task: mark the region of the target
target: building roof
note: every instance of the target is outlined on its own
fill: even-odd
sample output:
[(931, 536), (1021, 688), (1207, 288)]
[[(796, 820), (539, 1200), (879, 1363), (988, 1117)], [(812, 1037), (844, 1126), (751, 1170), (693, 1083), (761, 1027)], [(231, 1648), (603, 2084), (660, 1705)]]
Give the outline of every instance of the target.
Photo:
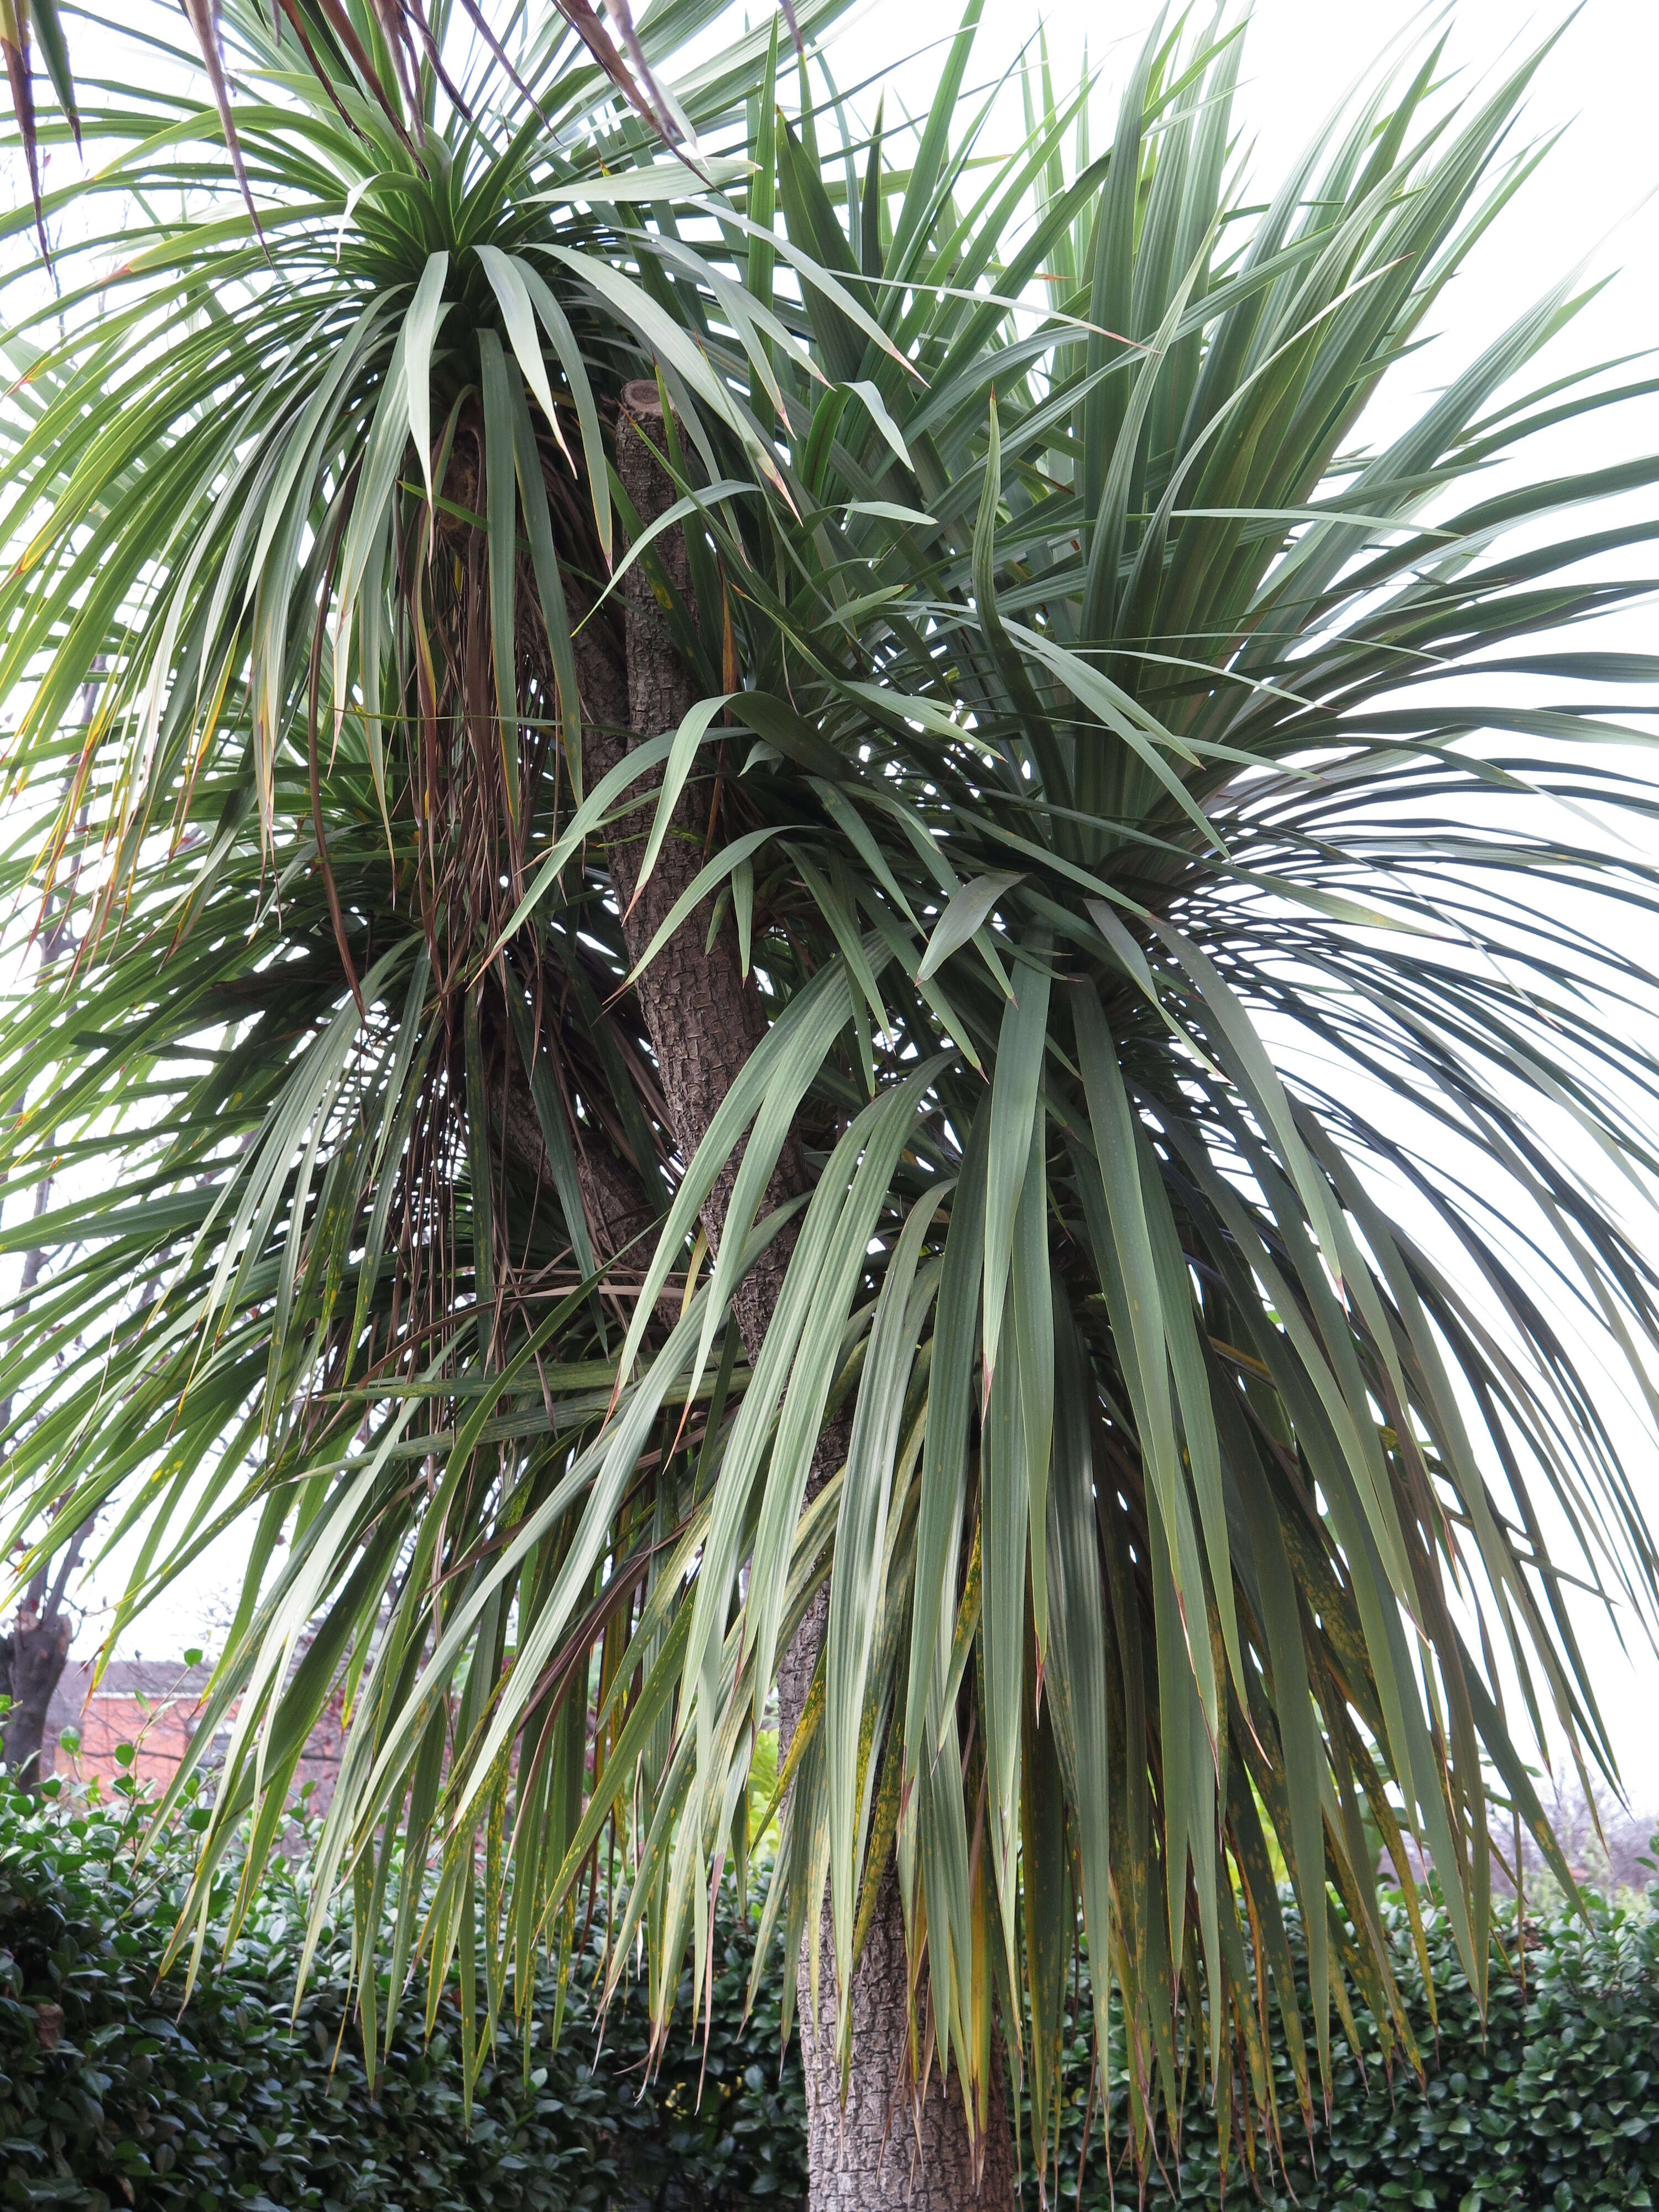
[(151, 1704), (181, 1702), (192, 1708), (201, 1701), (213, 1671), (206, 1663), (186, 1668), (181, 1660), (115, 1660), (107, 1664), (94, 1690), (95, 1658), (70, 1662), (55, 1691), (49, 1709), (47, 1728), (54, 1733), (78, 1725), (90, 1698), (143, 1697)]

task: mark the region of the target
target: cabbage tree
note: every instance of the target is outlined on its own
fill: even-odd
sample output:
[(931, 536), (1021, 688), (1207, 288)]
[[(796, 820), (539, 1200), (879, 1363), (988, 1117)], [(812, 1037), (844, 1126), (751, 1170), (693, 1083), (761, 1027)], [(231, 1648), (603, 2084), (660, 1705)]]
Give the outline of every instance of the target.
[[(91, 1516), (137, 1560), (117, 1634), (233, 1529), (246, 1577), (198, 1743), (229, 1731), (180, 1947), (227, 1863), (252, 1895), (306, 1735), (342, 1681), (351, 1722), (313, 1894), (351, 1900), (367, 2048), (411, 1970), (459, 1988), (469, 2063), (596, 1905), (665, 2034), (688, 1958), (694, 2019), (711, 1991), (710, 1901), (769, 1837), (755, 1973), (792, 1977), (809, 2053), (813, 2205), (1011, 2197), (1010, 2079), (1026, 2080), (1045, 2168), (1073, 1946), (1122, 1995), (1125, 2097), (1139, 2155), (1191, 2066), (1252, 2162), (1306, 2121), (1357, 2007), (1416, 2063), (1376, 1898), (1377, 1847), (1400, 1869), (1425, 1961), (1417, 1853), (1431, 1859), (1466, 1971), (1485, 1990), (1493, 1861), (1550, 1833), (1520, 1750), (1537, 1734), (1613, 1770), (1567, 1592), (1650, 1610), (1656, 1559), (1627, 1454), (1652, 1429), (1653, 785), (1637, 714), (1659, 663), (1597, 647), (1589, 623), (1637, 594), (1659, 459), (1554, 477), (1529, 459), (1543, 433), (1650, 388), (1638, 370), (1564, 374), (1545, 350), (1586, 296), (1569, 280), (1527, 307), (1389, 442), (1366, 426), (1465, 256), (1534, 162), (1516, 123), (1547, 48), (1459, 93), (1434, 45), (1360, 89), (1267, 190), (1240, 158), (1239, 28), (1153, 31), (1113, 108), (1030, 66), (970, 97), (975, 0), (918, 119), (841, 87), (820, 48), (836, 0), (745, 29), (704, 0), (496, 21), (392, 0), (226, 0), (208, 90), (82, 84), (86, 171), (42, 195), (58, 297), (15, 220), (0, 646), (16, 937), (73, 885), (75, 944), (9, 1012), (0, 1047), (7, 1191), (57, 1176), (48, 1212), (3, 1232), (49, 1255), (4, 1343), (10, 1524), (46, 1553)], [(747, 1784), (777, 1733), (779, 1790), (758, 1808)], [(1289, 2051), (1300, 2113), (1275, 2100), (1273, 2048)]]

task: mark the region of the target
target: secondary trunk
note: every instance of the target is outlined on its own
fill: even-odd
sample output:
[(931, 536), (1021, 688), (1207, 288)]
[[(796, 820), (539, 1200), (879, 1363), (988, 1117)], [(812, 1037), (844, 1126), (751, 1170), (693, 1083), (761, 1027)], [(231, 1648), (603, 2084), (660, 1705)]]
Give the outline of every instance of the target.
[[(923, 2212), (949, 2212), (975, 2199), (974, 2160), (960, 2096), (934, 2072), (927, 2099), (917, 2106), (908, 2096), (905, 1948), (897, 1880), (890, 1873), (849, 1996), (855, 2027), (850, 2087), (843, 2110), (834, 2060), (835, 1974), (828, 1956), (821, 1970), (819, 2010), (812, 2014), (805, 1954), (797, 1971), (808, 2111), (811, 2212), (897, 2203)], [(678, 930), (636, 987), (681, 1157), (689, 1160), (766, 1024), (762, 1001), (741, 975), (735, 931), (728, 922), (709, 945), (707, 903)], [(588, 782), (594, 782), (632, 741), (673, 729), (693, 702), (690, 683), (641, 563), (624, 578), (626, 667), (618, 667), (589, 624), (580, 647)], [(710, 819), (707, 782), (687, 786), (654, 869), (635, 904), (639, 864), (652, 817), (648, 801), (610, 847), (610, 865), (630, 958), (637, 958), (665, 913), (702, 865)], [(662, 514), (675, 493), (659, 458), (664, 427), (655, 385), (629, 386), (617, 430), (617, 471), (643, 526)], [(757, 1352), (775, 1306), (789, 1243), (781, 1237), (740, 1289), (734, 1312), (748, 1351)], [(781, 1744), (787, 1746), (799, 1716), (822, 1637), (824, 1607), (811, 1613), (780, 1667)], [(1017, 2198), (1012, 2145), (999, 2086), (977, 2193), (981, 2203), (1006, 2208)], [(786, 1148), (769, 1197), (775, 1206), (805, 1188), (799, 1147)], [(683, 537), (676, 529), (654, 542), (678, 589), (690, 596), (689, 571)], [(821, 1442), (810, 1479), (815, 1492), (844, 1456), (846, 1435), (832, 1431)], [(710, 1244), (718, 1245), (731, 1190), (730, 1171), (717, 1184), (703, 1212)]]
[(7, 1771), (29, 1790), (35, 1790), (53, 1769), (44, 1743), (51, 1700), (64, 1670), (71, 1626), (62, 1613), (39, 1623), (27, 1609), (15, 1621), (9, 1637), (0, 1639), (0, 1686), (12, 1700), (0, 1734)]

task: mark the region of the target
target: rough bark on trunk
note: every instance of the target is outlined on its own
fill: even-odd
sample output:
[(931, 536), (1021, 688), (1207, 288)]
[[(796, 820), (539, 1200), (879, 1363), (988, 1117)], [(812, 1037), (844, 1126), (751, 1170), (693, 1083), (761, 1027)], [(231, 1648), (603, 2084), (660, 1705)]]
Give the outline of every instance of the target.
[[(760, 994), (743, 976), (734, 928), (729, 922), (709, 945), (712, 901), (705, 899), (669, 940), (635, 986), (678, 1146), (688, 1164), (736, 1075), (767, 1026)], [(626, 665), (620, 669), (598, 638), (578, 658), (585, 718), (585, 779), (590, 787), (620, 759), (631, 741), (674, 730), (695, 701), (693, 685), (641, 562), (623, 579)], [(642, 890), (638, 881), (660, 779), (645, 779), (629, 797), (632, 811), (607, 831), (607, 860), (630, 960), (638, 960), (675, 902), (703, 865), (708, 824), (708, 781), (699, 775), (689, 780), (673, 811), (672, 824)], [(617, 437), (617, 471), (644, 526), (672, 504), (675, 489), (657, 456), (665, 435), (656, 386), (637, 382), (626, 387)], [(746, 1346), (756, 1351), (775, 1307), (791, 1241), (787, 1236), (776, 1242), (738, 1291), (733, 1308)], [(684, 535), (677, 528), (653, 541), (653, 550), (688, 604), (693, 604)], [(805, 1188), (799, 1146), (787, 1145), (767, 1198), (774, 1207)], [(719, 1178), (702, 1212), (710, 1245), (717, 1249), (736, 1172), (735, 1160)]]
[[(959, 2094), (934, 2072), (925, 2102), (913, 2108), (908, 2092), (908, 2013), (902, 1916), (896, 1875), (890, 1875), (853, 1984), (854, 2058), (844, 2112), (834, 2058), (836, 1998), (831, 1952), (821, 1969), (818, 2012), (812, 2015), (805, 1952), (797, 1975), (807, 2092), (811, 2212), (898, 2203), (920, 2212), (950, 2212), (976, 2199), (973, 2157)], [(678, 931), (636, 987), (679, 1151), (688, 1162), (766, 1024), (758, 993), (742, 978), (734, 929), (729, 921), (709, 945), (710, 908), (706, 901)], [(626, 672), (588, 628), (579, 644), (587, 783), (596, 782), (630, 742), (674, 729), (693, 702), (692, 685), (641, 562), (624, 578)], [(636, 960), (675, 900), (702, 866), (709, 814), (707, 781), (693, 781), (681, 798), (653, 872), (635, 902), (640, 863), (653, 812), (647, 791), (636, 793), (637, 813), (611, 833), (607, 854), (629, 958)], [(617, 436), (617, 471), (644, 526), (662, 514), (676, 494), (659, 459), (663, 417), (654, 384), (627, 386)], [(734, 1313), (750, 1356), (757, 1354), (775, 1306), (791, 1240), (781, 1237), (740, 1288)], [(780, 1665), (781, 1744), (792, 1738), (815, 1666), (827, 1609), (822, 1601), (809, 1614)], [(1012, 2142), (998, 2081), (977, 2201), (1002, 2209), (1016, 2202)], [(805, 1188), (800, 1149), (792, 1144), (781, 1158), (768, 1197), (775, 1206)], [(846, 1453), (845, 1430), (833, 1428), (819, 1443), (808, 1492), (819, 1489)], [(678, 529), (653, 542), (678, 589), (690, 599), (689, 562)], [(719, 1180), (703, 1212), (709, 1242), (718, 1246), (736, 1166)]]
[(50, 1703), (64, 1672), (71, 1632), (69, 1620), (60, 1613), (41, 1623), (26, 1610), (14, 1624), (9, 1637), (0, 1639), (0, 1686), (12, 1700), (0, 1734), (7, 1771), (27, 1788), (35, 1790), (53, 1770), (44, 1745)]
[[(976, 2186), (973, 2156), (957, 2079), (945, 2082), (935, 2061), (923, 2100), (910, 2095), (908, 2045), (907, 1955), (896, 1867), (890, 1862), (852, 1987), (852, 2057), (846, 2102), (842, 2106), (836, 2053), (835, 1957), (828, 1901), (819, 1925), (819, 1994), (813, 2008), (807, 1946), (796, 1964), (797, 1999), (808, 2112), (810, 2212), (856, 2212), (896, 2203), (915, 2212), (955, 2212), (955, 2208), (976, 2205), (1006, 2212), (1019, 2201), (1012, 2135), (1006, 2112), (1001, 2066), (994, 2063), (983, 2162)], [(826, 1592), (807, 1616), (780, 1668), (780, 1745), (787, 1745), (805, 1702), (827, 1615)]]

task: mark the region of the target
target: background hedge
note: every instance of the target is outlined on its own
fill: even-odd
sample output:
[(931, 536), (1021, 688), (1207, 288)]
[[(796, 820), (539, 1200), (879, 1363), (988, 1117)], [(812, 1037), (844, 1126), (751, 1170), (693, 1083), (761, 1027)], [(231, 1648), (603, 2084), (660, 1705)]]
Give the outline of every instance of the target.
[(768, 2002), (741, 2024), (750, 1956), (745, 1922), (728, 1911), (705, 2070), (702, 2039), (677, 2038), (649, 2095), (641, 2098), (648, 2022), (643, 1999), (614, 2005), (599, 2053), (583, 1976), (572, 1972), (559, 2050), (546, 2049), (555, 1990), (541, 1985), (526, 2048), (509, 2019), (464, 2112), (460, 2038), (441, 2020), (428, 2046), (421, 2003), (408, 1998), (371, 2099), (355, 2022), (343, 2027), (349, 1947), (344, 1930), (331, 1930), (295, 2020), (290, 2005), (307, 1900), (302, 1854), (276, 1860), (251, 1925), (229, 1950), (213, 1951), (182, 2014), (183, 1974), (155, 1980), (188, 1865), (188, 1826), (135, 1869), (138, 1817), (131, 1802), (101, 1805), (64, 1794), (55, 1807), (35, 1810), (0, 1777), (0, 2204), (85, 2208), (307, 2209), (375, 2208), (375, 2212), (552, 2212), (624, 2205), (684, 2211), (793, 2199), (804, 2189), (805, 2132), (797, 2070), (779, 2084), (777, 2007)]
[[(1587, 1894), (1587, 1920), (1559, 1910), (1527, 1921), (1522, 1987), (1512, 1908), (1500, 1910), (1498, 1936), (1509, 1956), (1494, 1955), (1486, 2033), (1444, 1918), (1431, 1915), (1426, 1928), (1440, 2022), (1436, 2038), (1402, 1909), (1384, 1910), (1427, 2079), (1422, 2084), (1397, 2053), (1390, 2080), (1367, 2015), (1354, 2001), (1364, 2049), (1355, 2053), (1333, 2021), (1333, 2110), (1327, 2123), (1317, 2102), (1312, 2144), (1300, 2131), (1294, 2075), (1282, 2049), (1274, 2053), (1288, 2171), (1270, 2166), (1259, 2148), (1254, 2176), (1235, 2148), (1223, 2179), (1213, 2115), (1194, 2096), (1185, 2111), (1181, 2156), (1148, 2172), (1146, 2206), (1261, 2204), (1270, 2212), (1404, 2212), (1404, 2208), (1466, 2212), (1580, 2212), (1580, 2208), (1652, 2208), (1659, 2196), (1659, 1897), (1653, 1889), (1616, 1905)], [(1090, 2067), (1087, 2039), (1073, 2034), (1062, 2135), (1060, 2204), (1074, 2204)], [(1137, 2180), (1125, 2162), (1109, 2176), (1097, 2111), (1083, 2178), (1082, 2206), (1136, 2205)], [(1122, 2161), (1127, 2122), (1121, 2044), (1112, 2053), (1111, 2140)], [(1301, 1960), (1300, 1929), (1288, 1892), (1283, 1901), (1294, 1953)], [(1024, 2195), (1034, 2212), (1040, 2197), (1029, 2172)], [(1086, 1966), (1077, 2015), (1088, 2018)]]
[[(702, 2039), (678, 2038), (653, 2088), (641, 2099), (647, 2023), (642, 2003), (619, 2002), (597, 2051), (584, 1978), (573, 1974), (559, 2050), (545, 2046), (554, 1990), (540, 1988), (527, 2051), (510, 2021), (479, 2075), (466, 2127), (458, 2036), (441, 2026), (429, 2046), (414, 2001), (402, 2009), (390, 2061), (370, 2098), (355, 2026), (344, 2025), (347, 1942), (333, 1930), (296, 2021), (289, 2022), (295, 1965), (307, 1901), (303, 1856), (281, 1862), (246, 1933), (215, 1955), (181, 2015), (179, 1978), (155, 1981), (189, 1851), (188, 1823), (135, 1869), (136, 1808), (64, 1795), (39, 1808), (0, 1784), (0, 2203), (84, 2208), (381, 2208), (381, 2212), (548, 2212), (623, 2206), (690, 2212), (804, 2198), (805, 2150), (799, 2074), (792, 2055), (779, 2081), (776, 2004), (740, 2021), (750, 1960), (749, 1923), (728, 1904), (705, 2077)], [(1357, 2054), (1336, 2034), (1334, 2117), (1307, 2142), (1287, 2139), (1288, 2173), (1229, 2160), (1224, 2197), (1280, 2212), (1418, 2207), (1465, 2212), (1652, 2207), (1659, 2190), (1659, 1923), (1651, 1892), (1622, 1908), (1592, 1899), (1588, 1926), (1560, 1913), (1528, 1922), (1525, 1987), (1497, 1962), (1486, 2039), (1444, 1925), (1430, 1921), (1441, 2027), (1437, 2049), (1401, 1915), (1393, 1922), (1401, 1984), (1410, 1994), (1429, 2072), (1424, 2087), (1397, 2061), (1390, 2081), (1374, 2040)], [(1181, 2145), (1146, 2177), (1146, 2204), (1217, 2204), (1224, 2191), (1212, 2117), (1194, 2101)], [(1083, 2206), (1136, 2203), (1137, 2181), (1121, 2162), (1125, 2112), (1120, 2085), (1110, 2098), (1115, 2176), (1101, 2152), (1098, 2113), (1083, 2178)], [(1075, 2203), (1090, 2056), (1082, 2034), (1073, 2037), (1058, 2202)], [(1280, 2064), (1286, 2131), (1297, 2126), (1294, 2084)], [(1086, 1966), (1076, 1986), (1077, 2018), (1089, 2016)]]

